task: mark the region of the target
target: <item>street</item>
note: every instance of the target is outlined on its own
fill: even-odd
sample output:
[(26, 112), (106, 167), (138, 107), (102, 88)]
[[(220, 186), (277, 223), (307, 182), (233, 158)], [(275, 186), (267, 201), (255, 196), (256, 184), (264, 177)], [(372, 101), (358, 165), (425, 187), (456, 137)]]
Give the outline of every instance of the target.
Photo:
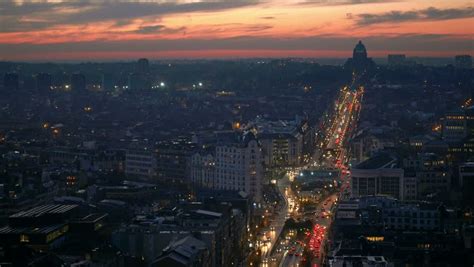
[[(260, 266), (266, 267), (289, 266), (301, 266), (306, 263), (312, 266), (322, 266), (327, 238), (326, 231), (331, 226), (333, 208), (348, 189), (348, 179), (349, 173), (348, 168), (349, 154), (348, 140), (353, 133), (357, 122), (364, 90), (363, 87), (353, 90), (346, 86), (341, 89), (330, 116), (323, 118), (323, 127), (316, 135), (323, 138), (317, 141), (315, 152), (310, 162), (299, 168), (295, 168), (287, 173), (282, 179), (278, 180), (277, 185), (279, 192), (285, 201), (278, 211), (271, 215), (271, 222), (269, 227), (263, 231), (263, 235), (258, 244), (262, 253)], [(328, 191), (326, 195), (320, 195), (319, 201), (315, 203), (313, 212), (302, 212), (301, 204), (299, 200), (298, 191), (292, 190), (292, 184), (300, 171), (305, 169), (326, 170), (339, 170), (339, 177), (335, 177), (340, 186), (339, 190)], [(291, 218), (297, 223), (309, 221), (313, 224), (313, 229), (306, 229), (305, 236), (301, 236), (301, 231), (295, 230), (284, 231), (285, 221)]]

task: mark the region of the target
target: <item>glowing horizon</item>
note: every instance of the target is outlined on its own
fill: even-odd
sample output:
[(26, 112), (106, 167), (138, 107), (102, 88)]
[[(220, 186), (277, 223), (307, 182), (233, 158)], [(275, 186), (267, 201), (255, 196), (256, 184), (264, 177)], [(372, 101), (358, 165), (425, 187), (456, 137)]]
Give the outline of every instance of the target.
[(371, 57), (381, 57), (391, 53), (403, 53), (409, 56), (448, 57), (458, 54), (474, 54), (474, 27), (465, 27), (474, 24), (474, 8), (469, 0), (450, 1), (428, 0), (401, 1), (387, 0), (333, 0), (297, 1), (288, 0), (262, 1), (239, 0), (203, 1), (170, 1), (164, 0), (127, 2), (123, 1), (8, 1), (0, 3), (0, 60), (91, 60), (130, 59), (143, 56), (154, 59), (165, 58), (202, 58), (263, 57), (320, 57), (327, 58), (348, 57), (357, 40), (363, 40)]

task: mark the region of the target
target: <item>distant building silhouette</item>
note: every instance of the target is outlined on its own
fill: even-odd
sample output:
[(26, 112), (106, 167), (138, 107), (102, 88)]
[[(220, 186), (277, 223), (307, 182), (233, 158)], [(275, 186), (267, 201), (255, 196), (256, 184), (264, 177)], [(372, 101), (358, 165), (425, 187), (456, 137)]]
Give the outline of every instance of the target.
[(12, 90), (18, 90), (19, 88), (19, 78), (18, 74), (14, 73), (6, 73), (4, 76), (4, 88), (9, 91)]
[(36, 76), (36, 89), (40, 92), (42, 93), (47, 92), (51, 89), (52, 83), (52, 77), (50, 74), (46, 73), (38, 73)]
[(147, 74), (149, 74), (150, 70), (149, 69), (149, 63), (148, 59), (144, 58), (142, 58), (138, 60), (137, 65), (137, 72), (144, 75)]
[(353, 74), (359, 75), (364, 74), (371, 70), (375, 67), (375, 64), (370, 57), (369, 59), (368, 56), (366, 48), (362, 41), (359, 41), (356, 45), (353, 51), (353, 57), (348, 59), (345, 64), (344, 68), (351, 70)]
[(102, 81), (101, 86), (103, 90), (113, 90), (115, 85), (114, 76), (108, 73), (104, 73), (102, 76)]
[(405, 64), (406, 62), (406, 56), (403, 54), (389, 54), (387, 60), (388, 58), (388, 65), (392, 67), (396, 66), (400, 66)]
[(143, 90), (150, 89), (151, 87), (150, 71), (149, 67), (149, 63), (148, 59), (144, 58), (142, 58), (137, 61), (136, 72), (131, 73), (128, 78), (128, 88), (132, 90)]
[(71, 75), (71, 86), (72, 90), (77, 92), (80, 91), (85, 91), (86, 87), (86, 79), (84, 75), (80, 73), (76, 73)]
[(471, 69), (472, 67), (472, 57), (469, 55), (456, 55), (455, 58), (455, 67), (459, 69)]
[(367, 60), (367, 51), (364, 45), (360, 40), (357, 45), (355, 47), (353, 51), (353, 60), (356, 62), (363, 62)]

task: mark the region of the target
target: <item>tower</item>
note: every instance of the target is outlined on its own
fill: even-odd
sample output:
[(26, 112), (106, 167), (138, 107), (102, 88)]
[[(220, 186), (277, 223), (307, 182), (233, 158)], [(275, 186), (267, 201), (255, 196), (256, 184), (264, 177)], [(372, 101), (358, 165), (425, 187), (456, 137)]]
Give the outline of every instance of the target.
[(137, 72), (142, 75), (150, 74), (149, 73), (149, 63), (148, 59), (144, 58), (142, 58), (137, 61)]

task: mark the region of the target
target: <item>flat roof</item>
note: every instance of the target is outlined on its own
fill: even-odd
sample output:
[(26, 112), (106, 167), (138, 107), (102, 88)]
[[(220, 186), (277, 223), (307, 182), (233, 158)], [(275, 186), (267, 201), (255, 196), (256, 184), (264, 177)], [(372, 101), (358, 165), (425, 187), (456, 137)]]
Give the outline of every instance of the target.
[(7, 226), (0, 228), (0, 235), (13, 234), (47, 234), (61, 228), (67, 224), (54, 224), (56, 225), (52, 225), (43, 227), (13, 227)]
[(381, 153), (379, 154), (374, 156), (362, 162), (355, 167), (355, 169), (375, 169), (386, 168), (390, 168), (388, 165), (396, 162), (396, 158), (386, 153)]
[(45, 215), (62, 214), (66, 213), (78, 207), (78, 205), (73, 205), (58, 204), (56, 205), (43, 205), (32, 208), (28, 210), (19, 212), (10, 216), (10, 218), (18, 218), (39, 217)]

